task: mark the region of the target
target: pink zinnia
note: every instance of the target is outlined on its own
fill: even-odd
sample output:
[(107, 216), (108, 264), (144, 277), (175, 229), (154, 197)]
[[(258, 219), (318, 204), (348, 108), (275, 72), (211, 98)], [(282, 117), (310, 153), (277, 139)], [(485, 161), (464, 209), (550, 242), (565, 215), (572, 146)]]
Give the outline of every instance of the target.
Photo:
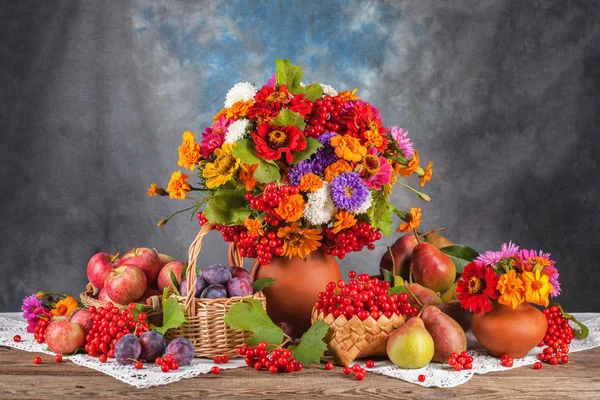
[(405, 132), (403, 129), (396, 126), (391, 126), (389, 130), (392, 137), (397, 143), (400, 150), (408, 160), (412, 159), (414, 151), (412, 142), (408, 136), (408, 132)]
[[(375, 147), (371, 147), (367, 152), (367, 156), (364, 162), (365, 169), (362, 172), (361, 176), (366, 186), (371, 189), (380, 190), (382, 185), (388, 184), (391, 182), (392, 168), (385, 158), (377, 155), (377, 150)], [(369, 172), (369, 170), (378, 170), (374, 174)]]
[(271, 87), (275, 88), (276, 86), (276, 74), (273, 74), (272, 76), (267, 82), (265, 86)]
[(232, 119), (227, 120), (223, 115), (220, 120), (216, 122), (210, 127), (205, 128), (205, 130), (202, 134), (202, 141), (200, 144), (200, 150), (203, 158), (208, 159), (214, 150), (222, 146), (225, 140), (225, 135), (227, 132), (229, 125), (235, 121)]

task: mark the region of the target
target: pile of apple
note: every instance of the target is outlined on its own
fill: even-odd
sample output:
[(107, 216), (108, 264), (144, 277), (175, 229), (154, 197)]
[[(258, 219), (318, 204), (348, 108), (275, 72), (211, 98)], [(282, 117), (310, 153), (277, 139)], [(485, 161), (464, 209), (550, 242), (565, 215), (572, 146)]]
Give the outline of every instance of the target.
[(144, 248), (135, 248), (122, 256), (105, 252), (96, 253), (89, 261), (87, 267), (87, 276), (90, 283), (99, 290), (98, 299), (105, 302), (111, 302), (117, 305), (125, 305), (131, 302), (145, 303), (148, 298), (155, 295), (161, 295), (165, 287), (172, 287), (171, 271), (176, 278), (179, 285), (185, 266), (183, 262), (175, 260), (173, 257), (160, 253), (156, 249)]

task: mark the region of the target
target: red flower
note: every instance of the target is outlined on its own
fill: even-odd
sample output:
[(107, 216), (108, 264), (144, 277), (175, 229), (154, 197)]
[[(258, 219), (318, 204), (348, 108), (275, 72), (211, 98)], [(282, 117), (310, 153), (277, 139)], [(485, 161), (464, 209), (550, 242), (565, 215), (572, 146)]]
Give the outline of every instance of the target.
[(248, 114), (250, 118), (256, 118), (262, 122), (267, 121), (275, 117), (282, 108), (287, 108), (301, 115), (305, 118), (312, 112), (312, 102), (305, 98), (304, 94), (295, 95), (289, 92), (286, 85), (281, 85), (278, 90), (270, 86), (263, 86), (259, 92), (254, 96), (254, 104), (250, 109)]
[(379, 111), (366, 102), (358, 101), (354, 101), (343, 116), (342, 121), (345, 125), (349, 135), (359, 139), (360, 143), (367, 146), (375, 145), (380, 151), (384, 151), (387, 147), (388, 139), (384, 134), (387, 130), (382, 124)]
[(268, 160), (280, 160), (282, 153), (285, 153), (287, 162), (290, 163), (294, 160), (291, 152), (304, 150), (306, 147), (306, 141), (303, 136), (301, 131), (297, 128), (293, 126), (285, 126), (281, 127), (273, 126), (267, 123), (262, 123), (258, 125), (256, 132), (251, 132), (257, 151), (259, 157)]
[(499, 294), (496, 288), (498, 283), (499, 277), (492, 267), (474, 262), (472, 262), (465, 266), (463, 273), (457, 284), (458, 299), (462, 307), (470, 310), (475, 313), (482, 313), (491, 311), (492, 307), (490, 299), (497, 299)]

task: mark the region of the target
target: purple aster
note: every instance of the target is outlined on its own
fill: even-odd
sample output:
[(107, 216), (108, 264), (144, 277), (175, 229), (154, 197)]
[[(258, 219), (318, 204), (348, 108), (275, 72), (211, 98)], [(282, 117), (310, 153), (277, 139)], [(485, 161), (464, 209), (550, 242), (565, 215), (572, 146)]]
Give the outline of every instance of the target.
[(28, 320), (32, 318), (37, 317), (35, 313), (34, 313), (37, 308), (41, 306), (41, 303), (36, 294), (34, 294), (25, 297), (23, 301), (22, 307), (23, 315), (24, 319)]
[(368, 189), (357, 173), (351, 172), (343, 173), (337, 176), (330, 185), (330, 189), (333, 202), (337, 207), (353, 212), (360, 208), (360, 207), (366, 199), (369, 193)]
[(487, 251), (479, 256), (474, 260), (485, 265), (489, 265), (494, 266), (499, 261), (504, 258), (514, 257), (519, 251), (519, 247), (510, 241), (508, 244), (506, 243), (503, 244), (500, 251), (495, 252), (493, 251)]
[(338, 134), (334, 132), (325, 132), (321, 134), (317, 139), (322, 144), (325, 146), (330, 145), (330, 139)]
[(389, 128), (389, 130), (391, 136), (397, 143), (400, 150), (405, 156), (408, 160), (412, 159), (414, 151), (412, 142), (408, 136), (408, 132), (406, 132), (401, 128), (396, 127), (398, 126), (393, 126)]
[(558, 271), (554, 273), (549, 275), (549, 282), (551, 285), (553, 289), (552, 294), (551, 292), (551, 297), (556, 297), (561, 294), (561, 289), (560, 284), (558, 280), (559, 275)]
[(332, 164), (336, 162), (339, 158), (335, 153), (335, 149), (330, 146), (324, 146), (324, 147), (317, 149), (312, 159), (312, 172), (318, 175), (322, 175), (327, 167)]
[(291, 167), (288, 171), (288, 176), (289, 180), (292, 185), (297, 186), (300, 184), (300, 179), (309, 172), (313, 172), (312, 160), (304, 160), (299, 163)]

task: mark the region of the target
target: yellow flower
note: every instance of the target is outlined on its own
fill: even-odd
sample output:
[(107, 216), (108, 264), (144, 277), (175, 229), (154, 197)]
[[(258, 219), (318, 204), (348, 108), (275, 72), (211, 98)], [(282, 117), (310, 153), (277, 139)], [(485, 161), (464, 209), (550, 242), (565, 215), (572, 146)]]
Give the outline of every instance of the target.
[(338, 96), (341, 98), (343, 102), (345, 102), (353, 100), (358, 100), (359, 98), (360, 97), (356, 96), (357, 89), (351, 90), (353, 91), (348, 90), (338, 93)]
[(366, 147), (360, 144), (360, 142), (356, 138), (346, 135), (337, 135), (332, 137), (330, 141), (331, 145), (335, 147), (335, 152), (338, 157), (348, 161), (360, 162), (365, 156), (367, 151)]
[(551, 262), (549, 259), (541, 257), (529, 257), (528, 259), (527, 257), (527, 262), (532, 266), (531, 270), (534, 271), (539, 270), (543, 270), (543, 268), (552, 266)]
[(217, 114), (213, 118), (214, 121), (219, 121), (223, 115), (228, 119), (236, 119), (247, 116), (249, 110), (254, 104), (253, 100), (249, 100), (245, 101), (239, 101), (235, 103), (229, 108), (224, 108)]
[(259, 237), (264, 235), (264, 231), (262, 228), (262, 223), (261, 221), (248, 218), (244, 219), (244, 224), (248, 230), (248, 234), (253, 237)]
[(240, 161), (238, 157), (233, 156), (232, 152), (235, 147), (235, 143), (226, 143), (214, 151), (217, 158), (213, 163), (207, 163), (203, 171), (202, 176), (207, 179), (206, 184), (207, 188), (212, 188), (223, 185), (229, 181), (240, 166)]
[(254, 177), (254, 173), (258, 166), (258, 164), (249, 165), (244, 163), (240, 168), (240, 180), (245, 183), (245, 187), (246, 191), (252, 191), (257, 183), (257, 181)]
[(420, 226), (421, 220), (421, 208), (410, 208), (410, 214), (412, 218), (409, 222), (405, 222), (401, 223), (399, 227), (397, 228), (397, 232), (405, 233), (416, 230)]
[(280, 204), (275, 210), (278, 215), (283, 219), (288, 222), (293, 222), (299, 220), (302, 216), (304, 211), (305, 205), (304, 199), (302, 195), (298, 194), (293, 194), (291, 195), (284, 195)]
[(295, 256), (306, 258), (308, 254), (317, 249), (321, 245), (320, 241), (322, 238), (318, 229), (314, 228), (310, 229), (301, 229), (296, 221), (290, 226), (283, 227), (278, 230), (278, 237), (283, 239), (283, 244), (284, 256), (291, 258)]
[(426, 167), (424, 173), (420, 178), (420, 184), (421, 188), (423, 186), (431, 180), (432, 174), (432, 162), (429, 162)]
[(324, 186), (323, 183), (319, 177), (313, 173), (307, 173), (300, 179), (299, 190), (303, 191), (307, 191), (312, 193)]
[(78, 308), (78, 304), (73, 297), (69, 296), (57, 302), (55, 308), (51, 310), (52, 316), (65, 316), (70, 314)]
[(552, 287), (549, 281), (548, 275), (542, 274), (540, 270), (534, 272), (524, 271), (521, 277), (523, 281), (525, 290), (525, 298), (527, 302), (546, 307), (549, 303), (549, 295), (552, 291)]
[(158, 196), (157, 191), (157, 185), (156, 183), (152, 183), (148, 189), (147, 193), (149, 197), (150, 196)]
[(508, 272), (500, 277), (497, 285), (497, 289), (501, 295), (498, 299), (499, 303), (510, 307), (514, 309), (525, 300), (525, 291), (523, 282), (517, 274), (515, 270), (509, 270)]
[(407, 177), (414, 173), (417, 169), (418, 169), (420, 160), (419, 159), (418, 154), (418, 150), (415, 150), (412, 159), (409, 161), (407, 166), (399, 168), (399, 174), (403, 177)]
[(186, 194), (191, 188), (187, 181), (189, 178), (189, 176), (180, 172), (182, 171), (177, 171), (172, 174), (169, 182), (167, 188), (167, 192), (169, 193), (169, 197), (172, 198), (182, 200), (186, 198)]
[(378, 129), (378, 125), (373, 121), (369, 121), (368, 124), (369, 129), (364, 132), (364, 136), (366, 139), (366, 145), (370, 146), (371, 145), (375, 146), (375, 147), (379, 148), (383, 146), (383, 139)]
[(196, 140), (193, 133), (189, 131), (184, 131), (182, 138), (182, 144), (178, 147), (179, 157), (178, 165), (188, 169), (192, 172), (198, 162), (200, 158), (200, 144), (195, 142)]
[(333, 233), (337, 233), (344, 229), (349, 228), (355, 225), (357, 221), (353, 214), (347, 211), (340, 211), (334, 216), (337, 221), (333, 223)]
[(331, 182), (334, 178), (342, 173), (349, 172), (353, 170), (351, 165), (347, 162), (343, 160), (339, 160), (325, 168), (324, 177), (327, 182)]

